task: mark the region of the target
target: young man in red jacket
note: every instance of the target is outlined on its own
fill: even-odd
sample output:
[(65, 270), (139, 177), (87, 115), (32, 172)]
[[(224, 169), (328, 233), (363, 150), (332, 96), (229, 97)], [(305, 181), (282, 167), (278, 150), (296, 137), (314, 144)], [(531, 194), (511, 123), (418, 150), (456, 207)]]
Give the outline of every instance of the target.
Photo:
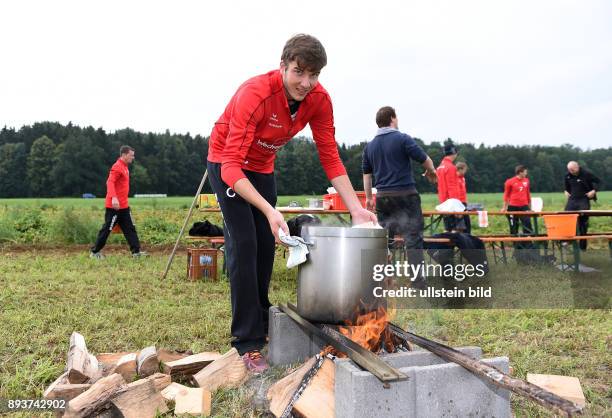
[(337, 150), (331, 100), (327, 92), (317, 80), (327, 61), (325, 50), (317, 39), (309, 35), (299, 34), (287, 41), (281, 56), (280, 68), (249, 79), (240, 86), (217, 121), (210, 137), (207, 164), (211, 185), (216, 195), (223, 215), (226, 256), (231, 290), (232, 319), (231, 332), (233, 339), (232, 344), (238, 351), (249, 370), (257, 373), (267, 369), (267, 364), (260, 352), (266, 341), (269, 307), (268, 290), (274, 261), (275, 243), (280, 230), (289, 232), (282, 214), (276, 208), (276, 191), (274, 173), (274, 162), (277, 151), (309, 123), (323, 168), (350, 212), (354, 224), (376, 222), (376, 216), (362, 207), (353, 189)]
[[(531, 211), (530, 181), (527, 177), (528, 173), (527, 167), (519, 164), (515, 169), (515, 176), (507, 179), (504, 185), (503, 206), (501, 211)], [(517, 235), (519, 227), (519, 219), (522, 225), (523, 234), (529, 235), (533, 233), (531, 222), (531, 218), (527, 216), (515, 216), (509, 215), (508, 218), (510, 226), (510, 235)]]
[(101, 251), (105, 245), (108, 238), (115, 225), (119, 225), (125, 237), (129, 244), (131, 253), (134, 257), (147, 256), (146, 252), (140, 251), (140, 242), (134, 225), (132, 221), (128, 200), (129, 188), (129, 174), (128, 165), (132, 163), (135, 157), (135, 150), (129, 146), (125, 145), (120, 148), (120, 156), (111, 168), (107, 181), (107, 191), (105, 205), (105, 222), (99, 233), (95, 244), (91, 249), (90, 258), (103, 259), (104, 257)]
[[(457, 174), (457, 170), (454, 164), (454, 161), (457, 157), (457, 148), (451, 143), (447, 143), (444, 147), (443, 151), (445, 156), (436, 170), (438, 185), (438, 194), (439, 202), (442, 203), (451, 198), (460, 200), (460, 195)], [(457, 216), (449, 215), (451, 216), (444, 216), (443, 218), (445, 230), (450, 232), (456, 230), (456, 225), (458, 220)]]

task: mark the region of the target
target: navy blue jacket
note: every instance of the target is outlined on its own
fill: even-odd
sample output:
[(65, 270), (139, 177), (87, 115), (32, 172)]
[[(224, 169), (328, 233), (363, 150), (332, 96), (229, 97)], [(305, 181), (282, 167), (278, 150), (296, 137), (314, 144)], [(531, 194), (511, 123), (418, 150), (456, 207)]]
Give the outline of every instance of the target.
[(411, 159), (422, 164), (427, 159), (427, 155), (419, 145), (408, 135), (396, 130), (391, 130), (378, 135), (365, 146), (363, 153), (362, 169), (364, 174), (373, 174), (373, 185), (380, 191), (398, 191), (415, 189), (415, 182), (412, 171)]

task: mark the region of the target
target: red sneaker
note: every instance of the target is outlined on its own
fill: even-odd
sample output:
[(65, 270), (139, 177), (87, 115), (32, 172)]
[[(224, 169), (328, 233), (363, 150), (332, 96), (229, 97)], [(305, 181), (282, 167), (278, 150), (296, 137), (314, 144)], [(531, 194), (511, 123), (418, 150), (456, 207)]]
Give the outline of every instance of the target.
[(251, 372), (255, 374), (259, 374), (263, 372), (269, 368), (268, 363), (259, 350), (252, 350), (242, 355), (242, 359), (245, 364), (246, 368)]

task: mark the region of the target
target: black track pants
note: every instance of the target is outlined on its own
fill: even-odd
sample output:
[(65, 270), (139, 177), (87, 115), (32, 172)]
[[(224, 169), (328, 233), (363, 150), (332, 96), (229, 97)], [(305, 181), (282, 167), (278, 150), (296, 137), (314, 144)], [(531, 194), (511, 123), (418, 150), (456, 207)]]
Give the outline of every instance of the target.
[[(256, 208), (247, 202), (221, 180), (221, 164), (208, 162), (207, 165), (212, 188), (217, 197), (224, 219), (225, 254), (230, 282), (232, 315), (231, 333), (233, 337), (232, 346), (236, 348), (241, 355), (248, 351), (262, 348), (267, 334), (268, 318), (268, 310), (271, 305), (267, 295), (274, 262), (275, 241), (266, 217)], [(276, 206), (276, 187), (274, 174), (263, 174), (244, 170), (245, 174), (256, 189), (272, 206)]]
[(106, 208), (105, 215), (105, 222), (98, 234), (95, 245), (91, 249), (92, 252), (98, 252), (102, 250), (115, 224), (119, 225), (130, 247), (130, 251), (137, 254), (140, 250), (140, 245), (137, 233), (131, 217), (130, 208), (128, 208), (116, 210), (111, 208)]

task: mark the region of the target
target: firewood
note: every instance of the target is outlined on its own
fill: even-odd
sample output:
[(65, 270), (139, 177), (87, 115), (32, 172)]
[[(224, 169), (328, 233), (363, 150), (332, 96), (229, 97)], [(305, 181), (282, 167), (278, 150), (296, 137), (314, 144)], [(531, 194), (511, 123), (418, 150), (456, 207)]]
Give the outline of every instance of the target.
[(247, 369), (242, 359), (234, 347), (222, 356), (211, 363), (193, 376), (194, 382), (200, 387), (213, 392), (219, 388), (231, 388), (239, 386), (247, 377)]
[(316, 357), (312, 357), (303, 364), (303, 365), (275, 383), (269, 389), (267, 393), (267, 397), (270, 402), (270, 411), (277, 417), (281, 416), (291, 401), (294, 394), (300, 385), (306, 373), (314, 367), (316, 361)]
[(174, 400), (175, 402), (175, 406), (174, 413), (178, 415), (182, 414), (186, 414), (198, 416), (209, 416), (211, 412), (211, 392), (202, 388), (194, 388), (182, 387), (177, 393)]
[(171, 378), (170, 376), (165, 374), (161, 373), (158, 372), (146, 378), (146, 380), (148, 380), (152, 382), (155, 387), (157, 391), (161, 392), (163, 390), (172, 383)]
[(107, 402), (118, 392), (126, 386), (126, 382), (122, 376), (116, 373), (109, 376), (102, 378), (95, 383), (87, 390), (73, 399), (69, 401), (64, 417), (68, 418), (85, 417), (93, 414), (100, 409), (104, 407)]
[(163, 349), (157, 350), (157, 355), (160, 362), (165, 363), (177, 360), (193, 355), (193, 353), (191, 350), (183, 351), (171, 351)]
[(580, 406), (584, 407), (586, 402), (579, 379), (575, 377), (555, 375), (548, 375), (527, 373), (527, 381), (551, 392)]
[(46, 399), (62, 399), (66, 401), (70, 401), (89, 389), (93, 384), (77, 384), (61, 383), (55, 385), (48, 388), (42, 396)]
[(162, 396), (151, 379), (141, 379), (128, 385), (114, 396), (111, 401), (114, 406), (120, 411), (122, 416), (126, 418), (152, 418), (159, 414), (163, 414), (169, 410)]
[(117, 364), (113, 370), (113, 372), (122, 375), (126, 382), (132, 382), (136, 376), (137, 358), (136, 353), (131, 353), (123, 356), (117, 363)]
[(111, 374), (116, 366), (118, 361), (127, 354), (131, 354), (135, 352), (125, 352), (105, 353), (101, 353), (96, 356), (98, 361), (101, 366), (103, 371), (103, 375), (107, 375)]
[(164, 363), (164, 368), (163, 366), (164, 373), (169, 374), (173, 377), (180, 376), (191, 376), (203, 369), (203, 368), (222, 356), (216, 352), (204, 352), (196, 354), (177, 360)]
[(140, 351), (137, 357), (137, 372), (140, 377), (146, 377), (151, 375), (159, 371), (159, 361), (157, 355), (156, 346), (149, 346)]
[(52, 396), (56, 387), (60, 385), (63, 385), (69, 383), (67, 378), (68, 372), (65, 372), (61, 375), (53, 382), (49, 386), (43, 393), (43, 397), (46, 399), (53, 399), (56, 398)]
[(293, 409), (294, 415), (306, 418), (314, 418), (335, 417), (335, 394), (334, 390), (335, 378), (335, 366), (332, 360), (325, 358), (323, 364), (294, 405)]
[(174, 401), (176, 397), (176, 396), (180, 390), (187, 387), (178, 383), (174, 382), (173, 382), (161, 391), (161, 394), (164, 399), (168, 401)]
[(80, 334), (76, 332), (73, 332), (70, 338), (70, 346), (66, 366), (67, 376), (68, 382), (72, 384), (79, 383), (84, 383), (89, 381), (93, 382), (97, 380), (101, 377), (101, 370), (99, 369), (98, 362), (95, 356), (89, 354), (86, 346), (84, 337)]

